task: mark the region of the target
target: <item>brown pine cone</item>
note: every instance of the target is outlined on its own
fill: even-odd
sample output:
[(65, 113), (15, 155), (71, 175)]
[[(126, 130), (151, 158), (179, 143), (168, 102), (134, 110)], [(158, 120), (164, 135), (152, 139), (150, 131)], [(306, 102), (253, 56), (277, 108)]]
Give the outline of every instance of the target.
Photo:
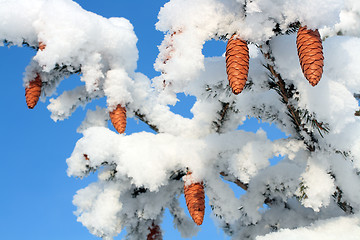
[(113, 125), (116, 130), (121, 134), (125, 132), (126, 126), (126, 108), (121, 106), (120, 103), (113, 111), (109, 113), (110, 118)]
[(46, 47), (46, 43), (45, 45), (44, 43), (40, 41), (39, 44), (39, 50), (43, 51)]
[(161, 230), (159, 226), (158, 225), (154, 225), (154, 222), (151, 227), (149, 227), (150, 232), (147, 237), (147, 240), (161, 240), (163, 239), (162, 236)]
[(305, 77), (310, 83), (313, 86), (317, 85), (321, 78), (323, 71), (324, 62), (322, 42), (320, 35), (318, 30), (313, 30), (309, 29), (305, 26), (306, 27), (300, 27), (297, 34), (297, 47), (299, 59), (302, 70)]
[[(184, 184), (184, 193), (187, 206), (188, 209), (191, 216), (193, 220), (197, 225), (201, 225), (203, 221), (205, 210), (205, 196), (204, 187), (203, 183), (193, 183), (189, 185)], [(187, 177), (191, 175), (190, 171), (187, 175)]]
[[(42, 81), (38, 73), (35, 79), (35, 80), (29, 82), (28, 88), (27, 86), (25, 89), (25, 96), (27, 105), (29, 109), (33, 109), (37, 103), (41, 94)], [(39, 48), (41, 51), (45, 49), (46, 45), (40, 41), (39, 44)]]
[(36, 77), (34, 80), (30, 81), (28, 86), (25, 89), (25, 96), (27, 105), (29, 109), (33, 109), (37, 103), (41, 94), (42, 81), (41, 80), (39, 75), (38, 73)]
[(241, 93), (244, 87), (247, 80), (249, 68), (249, 50), (246, 41), (236, 38), (234, 33), (227, 43), (226, 52), (226, 69), (230, 86), (232, 89), (233, 93), (237, 95), (237, 94)]

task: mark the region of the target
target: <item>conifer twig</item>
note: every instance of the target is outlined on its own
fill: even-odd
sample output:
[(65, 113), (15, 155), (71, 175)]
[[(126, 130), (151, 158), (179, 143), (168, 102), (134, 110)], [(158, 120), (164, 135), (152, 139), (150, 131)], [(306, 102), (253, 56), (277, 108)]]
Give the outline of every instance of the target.
[(228, 180), (234, 183), (244, 190), (247, 191), (248, 189), (248, 184), (243, 183), (243, 182), (236, 178), (232, 179), (228, 178), (229, 175), (228, 174), (224, 172), (220, 172), (220, 175), (224, 177), (228, 177), (225, 179)]
[[(271, 54), (271, 50), (265, 53), (260, 45), (260, 49), (265, 58), (265, 59), (269, 61), (265, 66), (271, 74), (277, 87), (277, 91), (280, 95), (284, 104), (285, 104), (289, 112), (289, 116), (290, 116), (294, 124), (295, 129), (300, 139), (305, 140), (301, 133), (302, 132), (306, 133), (310, 137), (311, 141), (304, 141), (309, 151), (315, 151), (315, 143), (319, 142), (315, 137), (313, 133), (306, 128), (304, 124), (301, 123), (300, 111), (296, 109), (293, 104), (288, 100), (293, 97), (293, 93), (286, 88), (286, 84), (280, 73), (277, 72), (274, 67), (274, 58)], [(269, 42), (267, 44), (270, 50)]]
[(157, 126), (152, 124), (153, 123), (149, 123), (151, 122), (147, 120), (146, 115), (141, 113), (142, 112), (136, 111), (135, 112), (135, 116), (150, 127), (153, 130), (157, 133), (159, 133), (159, 130)]

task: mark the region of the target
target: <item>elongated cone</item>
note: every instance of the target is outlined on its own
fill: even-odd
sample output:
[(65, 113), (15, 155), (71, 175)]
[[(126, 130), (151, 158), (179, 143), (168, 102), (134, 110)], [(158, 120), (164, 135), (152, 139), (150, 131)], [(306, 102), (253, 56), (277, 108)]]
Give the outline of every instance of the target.
[(149, 227), (150, 232), (147, 237), (147, 240), (161, 240), (163, 239), (162, 236), (161, 230), (159, 226), (154, 224), (154, 222), (151, 227)]
[[(40, 77), (39, 74), (37, 74), (34, 80), (30, 81), (28, 87), (25, 88), (25, 96), (27, 105), (29, 109), (33, 109), (37, 103), (41, 94), (41, 92), (42, 82)], [(39, 43), (39, 48), (42, 52), (44, 50), (46, 46), (44, 43), (40, 42)]]
[(25, 97), (27, 105), (29, 109), (33, 109), (37, 103), (41, 94), (42, 81), (38, 73), (36, 77), (34, 80), (30, 81), (28, 86), (25, 89)]
[(248, 77), (249, 65), (249, 50), (246, 41), (242, 40), (238, 38), (234, 34), (229, 40), (227, 44), (226, 51), (226, 68), (229, 84), (232, 89), (233, 93), (237, 95), (237, 94), (241, 93), (246, 83)]
[[(197, 183), (192, 183), (188, 186), (185, 182), (184, 189), (184, 193), (187, 206), (188, 209), (191, 216), (193, 220), (197, 225), (201, 225), (203, 221), (205, 210), (205, 196), (204, 187), (203, 183)], [(187, 175), (187, 177), (191, 175), (190, 171)]]
[(113, 125), (116, 130), (121, 134), (125, 132), (126, 126), (126, 108), (121, 106), (120, 103), (113, 111), (109, 113), (110, 118)]
[(302, 71), (305, 77), (310, 83), (313, 86), (317, 85), (321, 78), (323, 71), (324, 60), (323, 53), (322, 41), (318, 30), (313, 30), (309, 29), (305, 26), (306, 27), (300, 27), (297, 34), (297, 47), (299, 59)]

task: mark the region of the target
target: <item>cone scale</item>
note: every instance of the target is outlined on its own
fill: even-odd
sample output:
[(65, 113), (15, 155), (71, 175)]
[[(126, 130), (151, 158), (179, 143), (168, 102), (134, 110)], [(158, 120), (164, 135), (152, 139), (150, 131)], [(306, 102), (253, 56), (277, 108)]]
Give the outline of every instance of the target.
[(232, 88), (233, 93), (237, 95), (242, 92), (243, 88), (244, 88), (248, 77), (249, 65), (249, 50), (246, 41), (238, 38), (234, 34), (229, 40), (227, 44), (226, 51), (226, 70), (230, 87)]

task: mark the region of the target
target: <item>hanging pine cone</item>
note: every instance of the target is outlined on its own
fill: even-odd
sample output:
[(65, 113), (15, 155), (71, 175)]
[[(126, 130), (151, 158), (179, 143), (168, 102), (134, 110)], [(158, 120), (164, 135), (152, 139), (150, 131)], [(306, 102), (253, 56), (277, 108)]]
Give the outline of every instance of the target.
[(109, 113), (110, 118), (113, 125), (116, 130), (121, 134), (125, 132), (126, 126), (126, 108), (121, 106), (120, 103), (113, 111)]
[(44, 42), (39, 41), (39, 50), (43, 51), (46, 47), (46, 44), (42, 43)]
[(39, 75), (38, 73), (36, 77), (34, 80), (30, 81), (28, 86), (25, 89), (25, 96), (27, 105), (29, 109), (33, 109), (37, 103), (41, 94), (42, 81), (41, 80)]
[[(38, 73), (34, 80), (30, 81), (28, 87), (25, 88), (25, 96), (27, 105), (29, 109), (33, 109), (37, 103), (41, 94), (42, 81)], [(46, 45), (44, 43), (40, 42), (39, 43), (39, 48), (41, 51), (45, 49)]]
[(162, 236), (161, 230), (159, 226), (154, 224), (154, 222), (151, 227), (149, 227), (150, 232), (147, 237), (147, 240), (161, 240), (163, 239)]
[(322, 48), (322, 41), (318, 30), (313, 30), (309, 29), (305, 26), (306, 27), (300, 27), (297, 34), (297, 47), (299, 59), (302, 70), (305, 77), (310, 83), (313, 86), (317, 85), (321, 78), (323, 71), (323, 64), (324, 66), (323, 60), (324, 60)]
[[(191, 216), (193, 220), (197, 225), (201, 225), (203, 221), (205, 210), (205, 196), (204, 187), (203, 183), (192, 183), (188, 185), (185, 182), (184, 189), (184, 193), (187, 206), (188, 209)], [(188, 178), (191, 174), (191, 171), (187, 174)]]
[(247, 80), (249, 68), (249, 50), (246, 41), (236, 38), (234, 33), (227, 43), (226, 52), (226, 69), (230, 86), (232, 89), (233, 93), (237, 95), (237, 94), (241, 93), (244, 87)]

